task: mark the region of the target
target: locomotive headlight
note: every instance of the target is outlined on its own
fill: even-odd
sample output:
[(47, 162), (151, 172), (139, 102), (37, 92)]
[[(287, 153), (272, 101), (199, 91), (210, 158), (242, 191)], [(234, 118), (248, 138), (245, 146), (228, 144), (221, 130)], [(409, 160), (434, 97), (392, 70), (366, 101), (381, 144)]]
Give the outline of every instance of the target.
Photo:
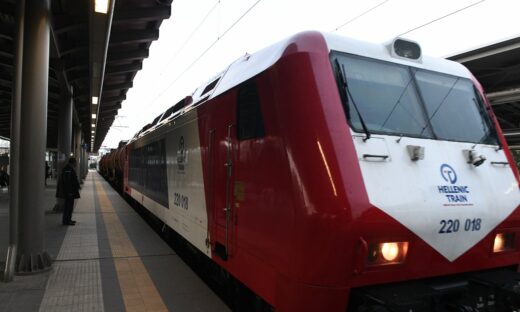
[(381, 244), (381, 253), (384, 259), (387, 261), (391, 262), (396, 260), (399, 255), (399, 247), (398, 243), (393, 242), (391, 243), (385, 243)]
[(515, 240), (514, 233), (497, 233), (495, 236), (493, 247), (493, 252), (496, 253), (514, 249), (514, 242)]
[(368, 261), (369, 265), (375, 265), (396, 264), (404, 262), (407, 254), (408, 248), (408, 242), (382, 242), (384, 243), (371, 244), (369, 248), (368, 257)]

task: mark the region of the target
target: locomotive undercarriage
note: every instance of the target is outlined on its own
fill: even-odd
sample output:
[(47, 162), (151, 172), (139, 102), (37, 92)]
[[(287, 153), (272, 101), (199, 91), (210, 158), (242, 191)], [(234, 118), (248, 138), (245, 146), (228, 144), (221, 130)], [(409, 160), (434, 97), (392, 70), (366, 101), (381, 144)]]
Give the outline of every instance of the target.
[(355, 289), (352, 292), (351, 303), (348, 311), (367, 312), (468, 312), (520, 312), (520, 273), (516, 272), (515, 268), (504, 268), (502, 269), (470, 273), (453, 276), (378, 286)]

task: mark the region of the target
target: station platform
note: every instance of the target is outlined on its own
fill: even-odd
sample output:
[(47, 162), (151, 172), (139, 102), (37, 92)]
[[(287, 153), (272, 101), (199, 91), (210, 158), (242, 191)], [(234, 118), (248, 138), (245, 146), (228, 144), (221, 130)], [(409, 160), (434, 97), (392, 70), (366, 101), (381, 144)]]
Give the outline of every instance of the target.
[[(61, 214), (51, 212), (55, 203), (55, 181), (50, 180), (46, 189), (45, 203), (41, 204), (46, 211), (46, 250), (54, 261), (52, 270), (40, 274), (25, 276), (16, 276), (14, 281), (9, 283), (0, 282), (0, 311), (228, 311), (230, 310), (121, 197), (96, 171), (90, 171), (82, 186), (81, 197), (76, 203), (73, 218), (78, 223), (74, 226), (62, 226), (61, 221)], [(3, 269), (8, 242), (8, 192), (4, 189), (0, 189), (0, 269)]]

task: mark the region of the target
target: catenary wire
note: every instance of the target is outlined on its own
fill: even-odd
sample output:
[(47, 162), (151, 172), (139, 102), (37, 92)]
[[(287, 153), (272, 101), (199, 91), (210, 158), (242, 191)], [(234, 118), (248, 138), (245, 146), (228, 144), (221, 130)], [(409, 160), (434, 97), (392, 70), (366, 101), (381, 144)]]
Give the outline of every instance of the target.
[(331, 32), (333, 32), (337, 31), (345, 26), (367, 14), (376, 9), (384, 4), (390, 0), (385, 0), (367, 10), (356, 16), (344, 23), (334, 29), (331, 30)]
[(153, 99), (152, 104), (173, 86), (186, 72), (190, 69), (214, 46), (233, 28), (255, 7), (263, 0), (257, 0), (254, 4), (247, 9), (235, 22), (222, 33), (222, 35), (218, 36), (216, 40), (211, 43), (199, 56), (172, 81), (164, 90), (159, 93), (157, 97)]
[[(162, 91), (155, 97), (151, 104), (155, 103), (161, 96), (165, 93), (190, 69), (210, 50), (221, 39), (245, 17), (255, 6), (263, 0), (258, 0), (250, 7), (229, 27), (214, 41), (184, 70)], [(455, 14), (472, 7), (487, 0), (481, 0), (462, 8), (440, 17), (402, 33), (397, 36), (398, 37), (416, 30)], [(360, 14), (337, 27), (331, 31), (336, 31), (354, 21), (371, 12), (390, 0), (384, 0), (375, 6), (367, 10)], [(220, 2), (219, 0), (214, 5), (192, 33), (188, 39), (184, 44), (185, 44), (191, 40), (191, 36), (195, 33), (214, 10)], [(168, 63), (168, 65), (172, 63), (174, 58)], [(185, 47), (182, 45), (181, 50)], [(177, 51), (176, 55), (181, 52)]]
[[(214, 4), (199, 23), (198, 24), (189, 35), (187, 39), (181, 44), (181, 46), (170, 59), (166, 65), (163, 67), (165, 68), (158, 76), (162, 76), (165, 71), (166, 71), (176, 58), (185, 48), (191, 40), (201, 27), (211, 15), (215, 9), (219, 6), (221, 0), (217, 0)], [(165, 89), (149, 104), (151, 104), (155, 103), (158, 98), (166, 91), (169, 89)]]
[(431, 24), (440, 20), (448, 17), (470, 8), (483, 2), (487, 0), (481, 0), (467, 6), (449, 13), (443, 16), (434, 19), (428, 22), (402, 33), (395, 37), (399, 37)]
[(194, 29), (189, 35), (187, 39), (183, 42), (181, 46), (175, 53), (171, 58), (164, 68), (167, 69), (176, 58), (184, 49), (194, 36), (209, 17), (218, 6), (220, 4), (220, 0), (219, 0), (215, 2), (215, 3), (212, 7), (197, 26)]

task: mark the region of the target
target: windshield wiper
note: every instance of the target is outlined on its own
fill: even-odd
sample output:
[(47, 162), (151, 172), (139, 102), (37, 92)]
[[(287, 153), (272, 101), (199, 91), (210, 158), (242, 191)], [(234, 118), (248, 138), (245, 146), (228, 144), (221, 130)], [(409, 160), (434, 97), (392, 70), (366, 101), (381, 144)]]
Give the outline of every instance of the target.
[(337, 79), (340, 85), (340, 90), (342, 99), (347, 107), (349, 103), (349, 98), (350, 98), (354, 107), (356, 111), (362, 127), (365, 134), (364, 142), (370, 139), (371, 135), (358, 108), (352, 95), (348, 87), (347, 80), (345, 72), (344, 65), (339, 63), (337, 57), (335, 60)]

